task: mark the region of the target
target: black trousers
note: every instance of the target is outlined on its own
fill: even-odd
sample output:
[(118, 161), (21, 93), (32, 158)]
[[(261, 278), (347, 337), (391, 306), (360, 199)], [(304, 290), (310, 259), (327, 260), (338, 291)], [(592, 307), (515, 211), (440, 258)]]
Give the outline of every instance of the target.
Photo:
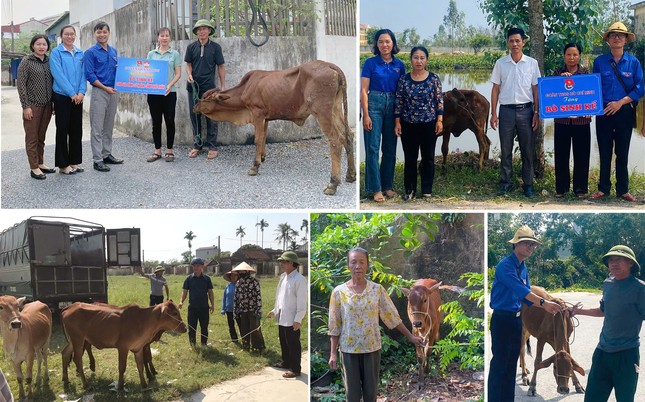
[(492, 353), (488, 381), (488, 402), (514, 402), (515, 379), (521, 343), (522, 327), (521, 317), (516, 316), (512, 313), (500, 312), (496, 310), (493, 313), (490, 324)]
[(150, 297), (150, 306), (154, 306), (163, 303), (164, 299), (163, 295), (160, 296), (156, 296), (151, 294)]
[(571, 125), (555, 123), (554, 143), (555, 181), (556, 193), (561, 194), (567, 193), (570, 189), (571, 183), (570, 168), (569, 164), (571, 149), (573, 147), (573, 190), (575, 194), (584, 194), (588, 193), (588, 183), (590, 156), (590, 147), (591, 143), (590, 124), (580, 125)]
[(243, 312), (239, 314), (238, 320), (238, 324), (240, 328), (240, 335), (242, 339), (242, 346), (245, 350), (251, 347), (251, 349), (261, 350), (265, 349), (265, 342), (261, 330), (259, 317), (252, 312)]
[[(592, 363), (585, 395), (585, 402), (606, 402), (613, 388), (617, 402), (633, 402), (635, 398), (639, 374), (635, 367), (639, 366), (640, 357), (639, 348), (634, 348), (612, 353), (606, 352), (600, 349), (596, 348), (592, 358)], [(638, 400), (642, 400), (641, 396)]]
[(428, 123), (410, 123), (402, 122), (402, 131), (401, 140), (404, 153), (404, 185), (406, 194), (416, 193), (417, 185), (417, 162), (420, 149), (422, 158), (420, 167), (421, 185), (421, 190), (422, 194), (430, 194), (432, 193), (435, 170), (435, 148), (437, 139), (435, 130), (436, 124), (436, 119)]
[(171, 92), (167, 95), (147, 95), (147, 101), (152, 119), (152, 132), (155, 145), (155, 149), (160, 149), (162, 144), (161, 138), (162, 124), (162, 117), (165, 122), (167, 131), (167, 148), (172, 149), (174, 144), (175, 132), (175, 112), (177, 96), (176, 92)]
[(623, 106), (618, 112), (610, 116), (596, 116), (596, 131), (600, 161), (600, 176), (598, 186), (598, 190), (609, 195), (611, 188), (611, 171), (612, 153), (615, 153), (616, 157), (615, 161), (616, 167), (616, 195), (619, 196), (629, 192), (629, 177), (627, 164), (633, 124), (633, 119), (632, 110), (629, 104)]
[(77, 165), (82, 163), (82, 124), (83, 108), (82, 104), (77, 105), (72, 103), (72, 98), (53, 92), (53, 100), (55, 111), (56, 134), (55, 157), (55, 167), (65, 168), (70, 165)]
[[(234, 316), (233, 312), (226, 312), (228, 327), (230, 336), (232, 341), (237, 342), (238, 340), (238, 336), (236, 331), (235, 324)], [(238, 320), (238, 327), (240, 327), (239, 322)]]
[(291, 371), (299, 375), (301, 371), (301, 355), (302, 351), (300, 339), (300, 330), (295, 331), (292, 326), (279, 326), (279, 337), (281, 349), (282, 364), (288, 366)]
[(198, 321), (201, 331), (201, 338), (200, 340), (202, 345), (206, 345), (208, 339), (209, 307), (201, 308), (194, 308), (188, 307), (188, 322), (189, 326), (188, 331), (188, 335), (190, 344), (193, 345), (196, 343), (196, 332)]

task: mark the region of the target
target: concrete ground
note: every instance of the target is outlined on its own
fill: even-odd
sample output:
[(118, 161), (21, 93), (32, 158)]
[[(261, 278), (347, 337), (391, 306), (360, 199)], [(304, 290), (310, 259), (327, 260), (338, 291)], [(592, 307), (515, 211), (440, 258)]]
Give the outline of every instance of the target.
[[(355, 209), (357, 204), (357, 183), (342, 182), (335, 196), (325, 196), (323, 190), (329, 181), (331, 170), (328, 144), (325, 138), (287, 143), (267, 144), (267, 157), (257, 176), (248, 176), (247, 172), (255, 155), (255, 145), (219, 146), (219, 156), (213, 160), (207, 160), (205, 154), (193, 159), (187, 157), (190, 145), (175, 145), (176, 162), (170, 163), (161, 160), (151, 163), (145, 161), (155, 148), (153, 144), (114, 130), (113, 155), (126, 161), (123, 165), (112, 166), (112, 171), (105, 173), (93, 170), (89, 139), (90, 135), (89, 118), (86, 113), (83, 120), (83, 165), (85, 172), (73, 175), (51, 174), (43, 181), (30, 178), (28, 164), (24, 149), (24, 132), (22, 124), (21, 109), (16, 89), (12, 87), (1, 87), (1, 193), (0, 205), (3, 209), (26, 208), (46, 209), (57, 208), (146, 208), (285, 209)], [(46, 137), (45, 163), (54, 168), (55, 123), (52, 118)], [(345, 175), (347, 160), (343, 156), (342, 179)]]

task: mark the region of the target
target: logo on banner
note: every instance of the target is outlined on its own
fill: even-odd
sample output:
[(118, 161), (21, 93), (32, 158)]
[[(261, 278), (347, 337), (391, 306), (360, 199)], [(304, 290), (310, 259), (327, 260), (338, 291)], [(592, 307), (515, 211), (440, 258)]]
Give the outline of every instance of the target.
[(572, 90), (574, 87), (574, 80), (572, 79), (565, 79), (564, 82), (564, 86), (566, 90)]

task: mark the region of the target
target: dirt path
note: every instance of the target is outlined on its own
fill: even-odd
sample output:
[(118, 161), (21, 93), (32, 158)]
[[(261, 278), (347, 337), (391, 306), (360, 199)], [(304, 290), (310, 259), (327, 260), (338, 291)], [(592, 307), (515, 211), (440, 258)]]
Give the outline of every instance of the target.
[(224, 382), (173, 402), (231, 402), (236, 401), (255, 402), (270, 402), (277, 401), (304, 402), (308, 399), (310, 366), (309, 361), (309, 353), (305, 352), (302, 356), (302, 375), (295, 379), (286, 379), (281, 376), (287, 370), (266, 367), (260, 372), (236, 379)]

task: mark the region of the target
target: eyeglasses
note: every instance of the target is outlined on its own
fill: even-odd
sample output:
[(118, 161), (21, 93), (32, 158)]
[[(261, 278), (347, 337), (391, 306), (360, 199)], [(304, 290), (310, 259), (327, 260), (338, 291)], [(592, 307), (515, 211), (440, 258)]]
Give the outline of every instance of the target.
[(534, 242), (521, 242), (528, 248), (532, 249), (536, 249), (538, 246), (538, 244)]
[(610, 39), (622, 38), (626, 38), (626, 35), (621, 33), (611, 33), (608, 35)]

